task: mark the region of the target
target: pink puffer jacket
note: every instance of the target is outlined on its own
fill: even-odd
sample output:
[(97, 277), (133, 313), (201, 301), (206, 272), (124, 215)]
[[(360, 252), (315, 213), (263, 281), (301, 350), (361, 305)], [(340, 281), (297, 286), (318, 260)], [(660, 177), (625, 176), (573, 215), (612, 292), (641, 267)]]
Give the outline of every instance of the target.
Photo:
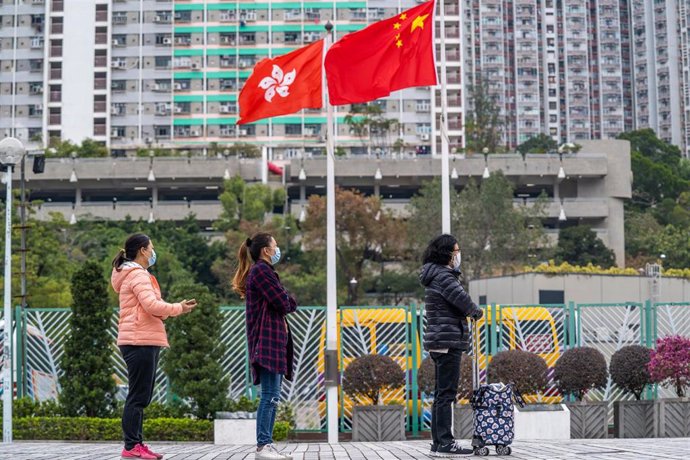
[(147, 271), (139, 266), (134, 267), (124, 264), (119, 272), (114, 268), (111, 277), (111, 283), (114, 289), (119, 295), (119, 301), (120, 307), (117, 345), (132, 345), (169, 347), (167, 336), (163, 320), (182, 314), (182, 307), (181, 303), (170, 304), (161, 300), (160, 288), (156, 278)]

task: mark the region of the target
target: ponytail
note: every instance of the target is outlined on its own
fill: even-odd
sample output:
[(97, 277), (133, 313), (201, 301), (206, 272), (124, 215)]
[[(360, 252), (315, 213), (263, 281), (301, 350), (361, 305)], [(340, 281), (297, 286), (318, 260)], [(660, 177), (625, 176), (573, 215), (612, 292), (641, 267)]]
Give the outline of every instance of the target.
[(269, 247), (273, 238), (269, 233), (257, 233), (251, 238), (247, 238), (241, 245), (238, 251), (237, 257), (238, 261), (238, 265), (232, 281), (232, 288), (235, 293), (239, 294), (243, 300), (246, 296), (247, 289), (246, 282), (248, 274), (253, 263), (259, 260), (261, 255), (261, 250), (266, 247)]
[(237, 257), (238, 261), (238, 266), (232, 281), (232, 287), (233, 291), (240, 295), (240, 298), (244, 299), (246, 295), (246, 281), (251, 265), (249, 252), (249, 248), (251, 245), (251, 239), (247, 238), (241, 245), (238, 251)]
[(122, 264), (128, 261), (133, 261), (137, 256), (140, 249), (148, 247), (151, 241), (149, 237), (144, 234), (138, 233), (130, 236), (126, 241), (124, 247), (119, 250), (112, 262), (113, 268), (120, 272)]

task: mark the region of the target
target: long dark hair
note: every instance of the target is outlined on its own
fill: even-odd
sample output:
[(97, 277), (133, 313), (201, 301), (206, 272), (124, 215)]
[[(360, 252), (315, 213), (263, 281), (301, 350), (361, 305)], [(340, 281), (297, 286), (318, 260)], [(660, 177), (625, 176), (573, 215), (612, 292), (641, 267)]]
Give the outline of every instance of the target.
[(241, 245), (238, 251), (238, 266), (232, 281), (232, 287), (233, 291), (240, 295), (241, 298), (244, 298), (246, 294), (246, 280), (253, 261), (256, 262), (260, 259), (262, 249), (266, 247), (270, 247), (271, 240), (273, 239), (272, 235), (265, 233), (258, 233), (246, 239)]
[(119, 272), (121, 269), (121, 265), (125, 262), (134, 260), (141, 248), (147, 248), (151, 241), (147, 235), (141, 233), (137, 233), (130, 236), (126, 241), (123, 248), (120, 249), (112, 262), (112, 266)]
[(458, 242), (456, 238), (449, 234), (442, 234), (430, 241), (423, 255), (423, 263), (435, 263), (441, 265), (449, 265), (455, 246)]

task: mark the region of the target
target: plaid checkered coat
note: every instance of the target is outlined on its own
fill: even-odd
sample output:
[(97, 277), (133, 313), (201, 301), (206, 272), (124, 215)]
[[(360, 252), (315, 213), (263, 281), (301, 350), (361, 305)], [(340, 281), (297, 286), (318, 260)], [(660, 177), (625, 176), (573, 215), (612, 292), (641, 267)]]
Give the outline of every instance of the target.
[(287, 315), (296, 311), (297, 303), (293, 296), (283, 287), (277, 274), (272, 266), (264, 260), (260, 260), (251, 267), (247, 279), (246, 306), (246, 327), (248, 342), (249, 357), (253, 373), (253, 379), (255, 386), (260, 383), (259, 368), (262, 367), (272, 372), (283, 374), (287, 380), (292, 380), (293, 350), (293, 343), (292, 336), (287, 319)]

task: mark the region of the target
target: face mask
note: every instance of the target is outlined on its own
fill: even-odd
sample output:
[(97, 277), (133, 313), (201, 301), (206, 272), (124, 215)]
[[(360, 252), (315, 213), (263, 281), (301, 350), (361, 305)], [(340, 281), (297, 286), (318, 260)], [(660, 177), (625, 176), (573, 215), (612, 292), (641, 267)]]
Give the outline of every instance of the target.
[(455, 256), (453, 260), (453, 267), (454, 271), (458, 272), (460, 271), (461, 261), (461, 252), (458, 252)]
[(281, 252), (279, 247), (277, 247), (275, 248), (275, 252), (271, 257), (271, 264), (273, 265), (277, 264), (280, 260), (281, 256)]
[(151, 257), (148, 258), (148, 261), (149, 267), (153, 266), (156, 262), (157, 256), (155, 250), (152, 250), (152, 254)]

